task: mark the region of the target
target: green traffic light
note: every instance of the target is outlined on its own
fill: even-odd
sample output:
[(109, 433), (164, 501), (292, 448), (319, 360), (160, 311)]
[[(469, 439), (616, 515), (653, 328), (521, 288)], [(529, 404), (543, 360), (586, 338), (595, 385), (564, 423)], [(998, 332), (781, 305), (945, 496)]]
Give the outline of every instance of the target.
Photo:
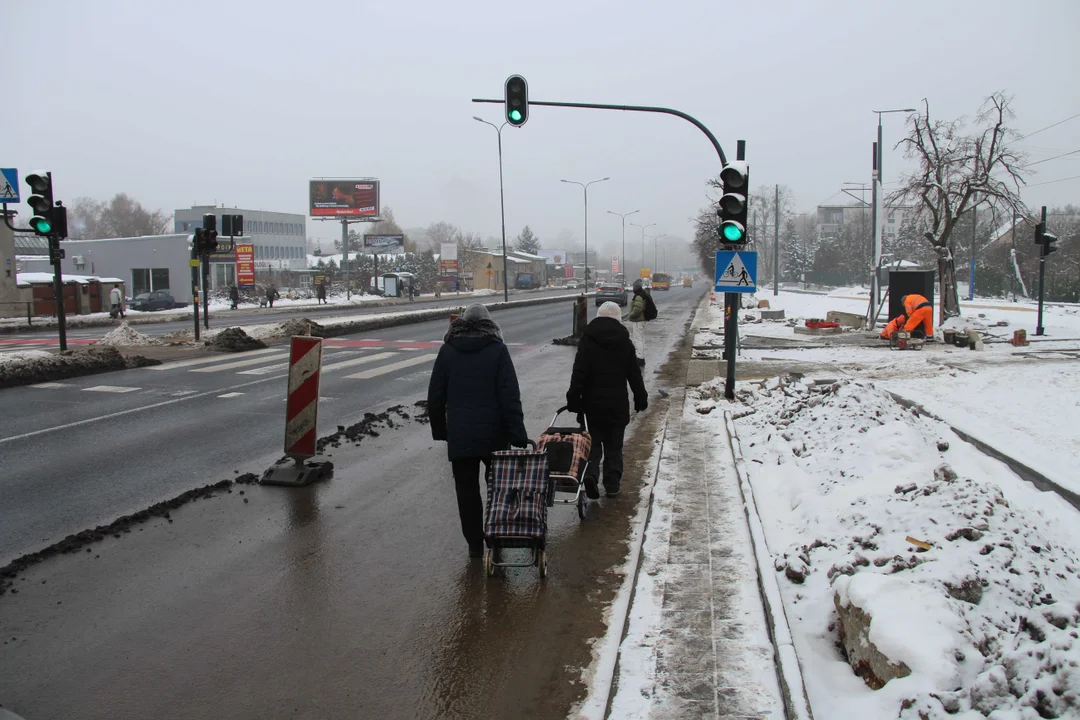
[(31, 226), (37, 233), (46, 234), (52, 231), (52, 224), (47, 219), (41, 218), (35, 218), (31, 220)]
[(743, 238), (743, 231), (736, 224), (729, 223), (722, 226), (722, 232), (725, 240), (732, 242), (740, 242)]
[(509, 115), (509, 119), (512, 121), (517, 122), (521, 120), (522, 116), (521, 112), (515, 109), (510, 111)]

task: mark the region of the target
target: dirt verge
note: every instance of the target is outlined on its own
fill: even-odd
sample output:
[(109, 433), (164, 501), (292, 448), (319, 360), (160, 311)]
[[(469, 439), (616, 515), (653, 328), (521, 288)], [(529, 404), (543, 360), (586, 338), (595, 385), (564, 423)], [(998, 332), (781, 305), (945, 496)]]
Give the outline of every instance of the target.
[(92, 346), (62, 352), (54, 355), (0, 364), (0, 388), (4, 388), (46, 382), (50, 382), (112, 371), (160, 364), (160, 360), (155, 360), (139, 355), (124, 356), (113, 346)]

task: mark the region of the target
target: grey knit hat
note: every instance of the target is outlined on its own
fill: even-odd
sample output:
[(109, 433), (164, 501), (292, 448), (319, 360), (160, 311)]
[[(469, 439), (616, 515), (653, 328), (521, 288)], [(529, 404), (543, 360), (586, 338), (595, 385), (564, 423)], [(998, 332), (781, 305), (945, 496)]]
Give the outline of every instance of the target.
[(482, 304), (477, 303), (469, 306), (463, 315), (463, 319), (469, 321), (490, 320), (490, 314), (486, 307)]

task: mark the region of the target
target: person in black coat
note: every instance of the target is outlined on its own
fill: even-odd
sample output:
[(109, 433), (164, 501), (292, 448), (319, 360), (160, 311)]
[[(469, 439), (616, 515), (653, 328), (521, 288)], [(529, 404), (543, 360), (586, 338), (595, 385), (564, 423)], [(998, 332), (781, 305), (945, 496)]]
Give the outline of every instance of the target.
[(517, 376), (507, 347), (503, 342), (500, 329), (483, 305), (476, 304), (469, 307), (463, 315), (452, 323), (435, 362), (428, 389), (428, 405), (433, 439), (446, 442), (454, 476), (462, 531), (469, 546), (470, 557), (482, 557), (484, 548), (483, 505), (479, 489), (478, 476), (481, 462), (487, 467), (491, 454), (509, 446), (524, 447), (528, 444)]
[(603, 482), (607, 497), (616, 497), (620, 492), (623, 469), (622, 449), (625, 430), (630, 418), (627, 385), (633, 390), (635, 411), (642, 412), (648, 408), (648, 399), (641, 371), (629, 333), (621, 321), (621, 311), (615, 303), (605, 302), (598, 311), (597, 317), (586, 326), (575, 358), (569, 390), (566, 395), (568, 409), (572, 412), (585, 413), (592, 441), (592, 449), (584, 481), (587, 496), (592, 499), (599, 498), (598, 479), (602, 457), (603, 461)]

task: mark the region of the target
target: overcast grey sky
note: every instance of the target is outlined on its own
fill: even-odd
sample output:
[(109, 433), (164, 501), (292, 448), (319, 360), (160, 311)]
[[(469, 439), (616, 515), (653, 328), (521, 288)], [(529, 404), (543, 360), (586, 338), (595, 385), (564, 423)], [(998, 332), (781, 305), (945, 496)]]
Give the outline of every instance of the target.
[[(737, 138), (747, 139), (753, 186), (780, 183), (792, 187), (800, 211), (833, 198), (844, 181), (869, 181), (877, 109), (917, 106), (925, 96), (938, 117), (974, 115), (985, 95), (1002, 88), (1015, 95), (1016, 127), (1026, 133), (1079, 113), (1078, 0), (849, 2), (590, 1), (504, 2), (279, 2), (122, 0), (10, 2), (4, 6), (5, 110), (0, 115), (0, 166), (52, 170), (60, 199), (127, 192), (151, 208), (175, 209), (197, 202), (305, 213), (309, 177), (377, 176), (401, 226), (416, 227), (441, 219), (490, 236), (500, 232), (495, 131), (471, 119), (475, 114), (501, 123), (502, 106), (472, 104), (473, 96), (500, 97), (505, 77), (523, 73), (533, 99), (665, 105), (693, 114), (711, 128), (732, 158)], [(636, 217), (667, 234), (691, 237), (690, 219), (706, 201), (704, 181), (719, 171), (719, 161), (703, 134), (682, 120), (664, 116), (534, 107), (525, 128), (503, 130), (508, 235), (529, 223), (547, 248), (565, 227), (581, 237), (582, 190), (558, 181), (612, 178), (590, 189), (590, 244), (617, 239), (620, 221), (603, 211), (642, 210)], [(1022, 143), (1035, 160), (1080, 148), (1080, 117)], [(1030, 205), (1080, 202), (1080, 180), (1035, 186), (1023, 194)], [(1080, 154), (1039, 165), (1031, 184), (1080, 175)], [(886, 117), (886, 182), (895, 181), (903, 160), (891, 147), (904, 130), (902, 116)], [(312, 236), (335, 237), (337, 225), (311, 222)]]

